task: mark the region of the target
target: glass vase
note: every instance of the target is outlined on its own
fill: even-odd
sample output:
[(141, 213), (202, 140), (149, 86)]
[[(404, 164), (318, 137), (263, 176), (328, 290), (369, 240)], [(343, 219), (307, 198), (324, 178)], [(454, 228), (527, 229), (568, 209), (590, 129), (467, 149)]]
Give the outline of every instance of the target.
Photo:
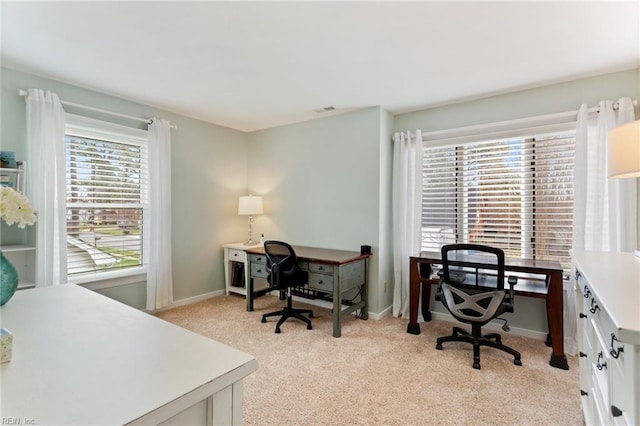
[(0, 250), (0, 306), (8, 302), (14, 294), (18, 285), (18, 272), (12, 263), (4, 255)]

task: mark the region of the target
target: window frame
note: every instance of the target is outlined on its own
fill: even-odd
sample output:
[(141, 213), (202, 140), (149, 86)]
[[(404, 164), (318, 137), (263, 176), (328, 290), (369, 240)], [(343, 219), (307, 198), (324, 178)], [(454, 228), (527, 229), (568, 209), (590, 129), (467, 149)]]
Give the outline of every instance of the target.
[[(465, 167), (460, 164), (464, 147), (475, 144), (514, 139), (525, 141), (531, 141), (535, 149), (536, 137), (570, 132), (575, 139), (576, 121), (553, 115), (535, 117), (509, 121), (432, 132), (423, 134), (423, 155), (427, 158), (429, 149), (440, 148), (453, 148), (455, 152), (455, 195), (452, 199), (455, 205), (454, 232), (452, 237), (455, 241), (464, 242), (469, 230), (464, 228), (469, 224), (464, 212), (466, 198), (464, 191), (466, 191), (461, 174), (461, 169)], [(531, 223), (524, 229), (522, 238), (534, 237), (536, 216), (534, 195), (531, 205), (522, 207), (532, 210), (527, 221)], [(522, 249), (521, 258), (535, 258), (535, 242)], [(433, 250), (425, 247), (425, 234), (424, 229), (428, 229), (423, 218), (421, 222), (421, 250)], [(526, 190), (535, 195), (536, 178), (526, 182), (528, 186)], [(522, 161), (524, 169), (531, 167), (526, 160)], [(535, 151), (530, 155), (535, 158)], [(421, 209), (424, 211), (424, 200)], [(440, 244), (452, 243), (448, 241)], [(423, 165), (422, 174), (425, 170)]]
[[(142, 252), (141, 265), (129, 267), (122, 269), (99, 271), (90, 271), (76, 275), (67, 276), (68, 282), (82, 285), (93, 290), (137, 283), (146, 281), (148, 268), (148, 250), (150, 205), (148, 183), (148, 168), (145, 186), (146, 195), (140, 205), (142, 209)], [(69, 135), (112, 142), (141, 146), (148, 164), (148, 130), (130, 127), (74, 114), (66, 113), (65, 136)], [(67, 165), (65, 156), (65, 171)]]

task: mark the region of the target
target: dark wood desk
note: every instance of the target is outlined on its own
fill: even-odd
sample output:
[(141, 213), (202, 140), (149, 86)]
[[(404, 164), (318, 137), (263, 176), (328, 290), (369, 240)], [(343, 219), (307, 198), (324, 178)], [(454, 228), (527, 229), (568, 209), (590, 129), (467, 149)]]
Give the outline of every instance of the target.
[[(299, 269), (308, 271), (309, 277), (307, 285), (309, 289), (332, 295), (333, 337), (341, 337), (341, 318), (361, 308), (361, 319), (368, 319), (367, 291), (368, 271), (367, 265), (370, 254), (363, 255), (359, 252), (300, 246), (293, 246), (296, 253)], [(247, 311), (253, 311), (253, 297), (271, 291), (269, 288), (254, 292), (253, 278), (267, 279), (265, 249), (261, 246), (247, 250), (249, 270), (249, 283), (246, 296), (247, 302)], [(342, 293), (358, 287), (360, 294), (360, 300), (342, 309)]]
[[(542, 261), (516, 258), (505, 258), (505, 271), (517, 272), (538, 275), (546, 277), (541, 281), (520, 279), (514, 289), (516, 295), (545, 299), (549, 333), (547, 337), (547, 345), (553, 347), (549, 364), (557, 368), (568, 370), (569, 368), (564, 350), (563, 315), (563, 270), (559, 262)], [(431, 286), (437, 284), (438, 280), (431, 278), (431, 265), (435, 264), (442, 265), (441, 252), (421, 252), (418, 256), (410, 257), (410, 317), (407, 332), (413, 334), (420, 334), (420, 326), (417, 322), (419, 299), (422, 303), (422, 313), (425, 321), (431, 321), (431, 314), (429, 309)]]

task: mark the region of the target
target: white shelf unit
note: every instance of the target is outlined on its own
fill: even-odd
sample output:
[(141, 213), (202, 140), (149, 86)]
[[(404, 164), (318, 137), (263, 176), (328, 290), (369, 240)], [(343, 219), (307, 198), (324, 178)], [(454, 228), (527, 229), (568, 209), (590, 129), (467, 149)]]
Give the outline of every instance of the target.
[[(240, 294), (246, 297), (246, 293), (248, 285), (250, 273), (248, 270), (248, 260), (246, 250), (252, 248), (261, 246), (261, 244), (253, 245), (246, 245), (243, 243), (229, 243), (227, 244), (223, 244), (224, 252), (225, 291), (227, 296), (230, 293), (235, 293)], [(233, 274), (233, 269), (236, 263), (242, 264), (244, 271), (244, 286), (232, 286)], [(257, 290), (267, 286), (266, 280), (261, 284), (257, 282)]]
[[(17, 242), (15, 238), (11, 238), (11, 242), (5, 244), (4, 238), (1, 242), (0, 249), (17, 270), (19, 278), (18, 289), (30, 288), (35, 286), (36, 278), (36, 224), (12, 233), (12, 237), (24, 232)], [(20, 193), (24, 193), (25, 179), (25, 163), (22, 161), (17, 161), (17, 168), (0, 168), (0, 175), (7, 175), (12, 176), (13, 188)]]

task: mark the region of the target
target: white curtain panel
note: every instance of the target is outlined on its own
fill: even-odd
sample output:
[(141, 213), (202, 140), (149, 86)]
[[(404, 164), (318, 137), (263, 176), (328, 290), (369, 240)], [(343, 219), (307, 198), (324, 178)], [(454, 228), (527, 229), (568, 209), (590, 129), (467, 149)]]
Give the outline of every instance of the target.
[[(394, 134), (393, 181), (393, 223), (394, 273), (393, 317), (409, 318), (410, 273), (409, 257), (417, 255), (421, 248), (422, 190), (422, 159), (423, 155), (421, 130), (417, 130), (415, 133), (405, 132)], [(418, 320), (423, 321), (420, 313)]]
[(150, 209), (148, 233), (148, 250), (149, 254), (147, 280), (147, 310), (154, 310), (162, 308), (170, 304), (173, 300), (171, 233), (171, 144), (170, 123), (165, 120), (154, 119), (149, 128), (149, 177)]
[(574, 215), (573, 248), (600, 251), (632, 251), (636, 248), (637, 238), (637, 179), (607, 179), (607, 134), (613, 128), (634, 120), (634, 110), (631, 98), (623, 98), (618, 101), (618, 110), (614, 111), (612, 101), (600, 101), (597, 115), (589, 114), (586, 104), (579, 108), (576, 138), (576, 164), (574, 180)]
[(37, 212), (36, 235), (37, 262), (36, 267), (36, 286), (40, 287), (67, 283), (66, 226), (65, 156), (65, 113), (58, 97), (55, 93), (38, 89), (28, 89), (26, 99), (27, 144), (26, 149), (26, 194)]
[[(637, 246), (637, 179), (607, 179), (607, 150), (608, 132), (613, 128), (636, 119), (631, 98), (621, 98), (618, 102), (618, 111), (614, 110), (612, 101), (601, 101), (598, 106), (598, 113), (589, 113), (587, 105), (583, 104), (578, 111), (576, 135), (576, 155), (574, 177), (573, 240), (572, 245), (573, 249), (600, 251), (633, 251)], [(565, 292), (564, 322), (565, 326), (565, 351), (570, 354), (575, 354), (577, 350), (576, 333), (576, 304), (574, 292), (569, 290)]]

